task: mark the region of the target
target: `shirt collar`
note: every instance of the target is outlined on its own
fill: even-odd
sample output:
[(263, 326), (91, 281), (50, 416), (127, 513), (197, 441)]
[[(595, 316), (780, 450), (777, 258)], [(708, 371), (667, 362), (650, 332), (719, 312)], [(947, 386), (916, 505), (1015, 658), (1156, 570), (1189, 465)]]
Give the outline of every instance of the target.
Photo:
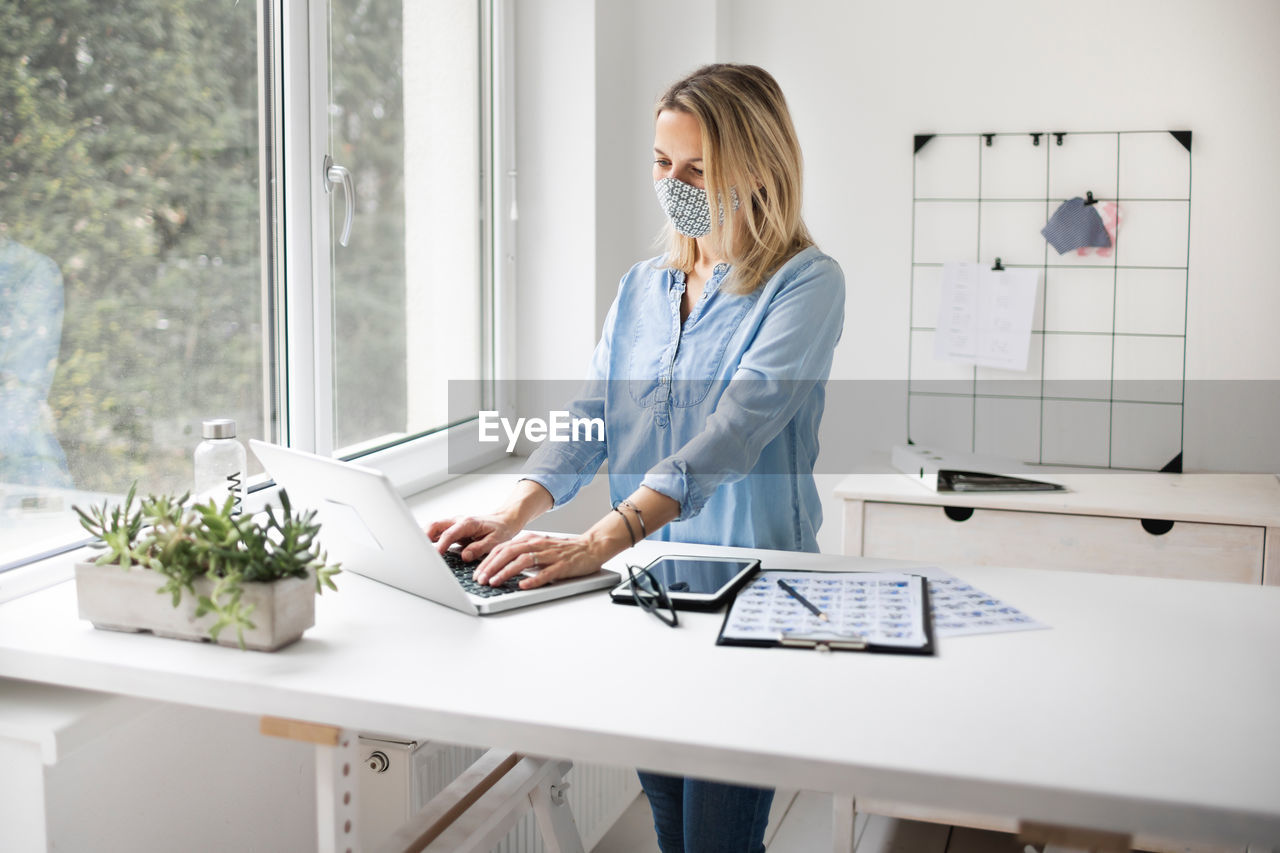
[[(708, 287), (713, 284), (718, 285), (724, 278), (731, 269), (731, 265), (727, 262), (720, 262), (713, 267), (712, 276), (708, 283)], [(682, 289), (686, 281), (686, 275), (684, 271), (676, 268), (671, 268), (671, 283), (673, 287), (679, 287)]]

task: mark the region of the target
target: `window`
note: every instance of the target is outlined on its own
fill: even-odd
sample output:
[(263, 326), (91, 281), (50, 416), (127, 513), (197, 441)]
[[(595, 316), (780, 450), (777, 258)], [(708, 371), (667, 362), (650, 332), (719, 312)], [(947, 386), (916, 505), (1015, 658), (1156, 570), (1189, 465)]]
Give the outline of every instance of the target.
[[(121, 494), (137, 479), (140, 491), (185, 491), (202, 418), (235, 417), (241, 439), (259, 437), (346, 457), (382, 449), (417, 486), (445, 473), (439, 437), (481, 405), (448, 406), (447, 378), (494, 378), (493, 247), (505, 238), (493, 221), (494, 103), (494, 33), (502, 30), (502, 4), (469, 0), (275, 0), (264, 4), (137, 0), (126, 4), (6, 4), (0, 15), (0, 270), (0, 569), (80, 535), (69, 505)], [(350, 235), (341, 245), (350, 204)]]

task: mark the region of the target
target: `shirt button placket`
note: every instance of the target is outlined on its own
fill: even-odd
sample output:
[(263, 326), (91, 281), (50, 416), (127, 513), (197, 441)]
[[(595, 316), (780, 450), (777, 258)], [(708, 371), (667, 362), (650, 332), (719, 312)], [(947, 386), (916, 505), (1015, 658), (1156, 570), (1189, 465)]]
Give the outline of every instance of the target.
[(678, 350), (681, 330), (680, 323), (680, 306), (684, 291), (683, 276), (677, 278), (668, 293), (672, 321), (671, 326), (671, 335), (668, 346), (662, 357), (662, 365), (658, 377), (658, 385), (655, 395), (655, 425), (660, 428), (665, 428), (669, 425), (671, 408), (671, 388), (674, 360)]
[(668, 426), (670, 414), (671, 380), (669, 368), (664, 367), (658, 376), (658, 387), (656, 393), (655, 419), (657, 426), (664, 428)]

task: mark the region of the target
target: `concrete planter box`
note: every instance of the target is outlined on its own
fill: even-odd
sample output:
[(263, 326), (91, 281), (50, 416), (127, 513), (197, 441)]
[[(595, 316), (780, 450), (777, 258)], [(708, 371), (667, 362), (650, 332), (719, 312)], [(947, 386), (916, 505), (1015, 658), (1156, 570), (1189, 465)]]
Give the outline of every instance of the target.
[[(170, 594), (157, 592), (166, 580), (163, 576), (150, 570), (135, 566), (127, 570), (115, 565), (77, 563), (75, 569), (79, 617), (93, 623), (96, 628), (129, 632), (149, 632), (159, 636), (200, 641), (212, 641), (208, 629), (217, 620), (214, 614), (195, 617), (198, 597), (211, 594), (213, 582), (204, 578), (195, 580), (196, 597), (185, 591), (181, 601), (175, 609)], [(270, 583), (244, 583), (243, 602), (256, 605), (249, 619), (257, 626), (244, 632), (245, 648), (271, 652), (297, 640), (315, 622), (315, 580), (308, 577), (287, 579)], [(221, 645), (240, 647), (235, 628), (223, 628), (216, 642)]]

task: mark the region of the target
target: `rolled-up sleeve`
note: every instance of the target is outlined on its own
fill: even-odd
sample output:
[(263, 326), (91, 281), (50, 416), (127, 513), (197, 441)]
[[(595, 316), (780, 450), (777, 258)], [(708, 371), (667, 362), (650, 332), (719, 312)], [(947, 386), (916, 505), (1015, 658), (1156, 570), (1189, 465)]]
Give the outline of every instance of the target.
[[(556, 442), (544, 441), (530, 456), (521, 473), (521, 478), (531, 480), (543, 486), (553, 497), (555, 508), (572, 499), (584, 485), (592, 479), (607, 456), (607, 433), (585, 430), (570, 441)], [(619, 303), (615, 300), (606, 317), (602, 334), (593, 354), (587, 378), (578, 394), (567, 406), (570, 418), (605, 421), (605, 401), (613, 333)]]
[(796, 271), (773, 295), (750, 344), (699, 434), (647, 471), (642, 484), (679, 502), (679, 521), (697, 515), (719, 486), (739, 480), (751, 473), (794, 475), (796, 470), (754, 471), (765, 447), (778, 436), (806, 404), (821, 409), (825, 382), (830, 372), (834, 349), (843, 328), (845, 289), (843, 273), (832, 259), (822, 256)]

